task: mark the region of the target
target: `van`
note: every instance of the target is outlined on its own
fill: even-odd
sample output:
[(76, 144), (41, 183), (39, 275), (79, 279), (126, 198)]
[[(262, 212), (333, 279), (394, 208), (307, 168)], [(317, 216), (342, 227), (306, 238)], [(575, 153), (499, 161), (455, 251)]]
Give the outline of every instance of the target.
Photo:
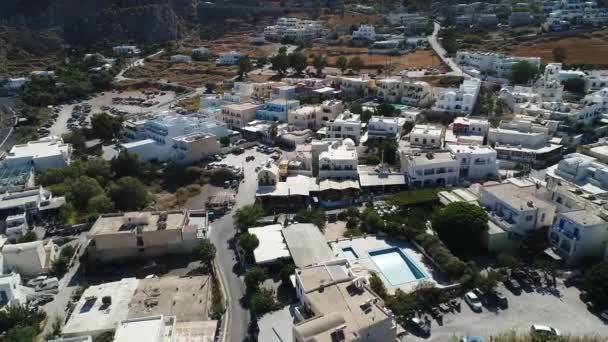
[(41, 291), (57, 289), (59, 286), (59, 282), (58, 278), (55, 277), (44, 280), (36, 286), (36, 291)]

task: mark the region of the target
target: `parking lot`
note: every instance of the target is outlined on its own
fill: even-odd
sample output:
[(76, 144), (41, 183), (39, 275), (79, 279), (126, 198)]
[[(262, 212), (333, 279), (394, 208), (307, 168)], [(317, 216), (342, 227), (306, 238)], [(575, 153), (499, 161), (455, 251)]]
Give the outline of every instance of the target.
[(519, 332), (528, 332), (532, 324), (539, 324), (551, 326), (559, 330), (564, 334), (590, 335), (595, 334), (608, 337), (608, 325), (604, 324), (599, 318), (588, 312), (583, 302), (578, 298), (579, 290), (574, 287), (566, 288), (560, 282), (558, 288), (562, 294), (561, 298), (540, 289), (530, 292), (523, 291), (520, 295), (515, 295), (505, 288), (498, 289), (508, 298), (509, 306), (506, 310), (496, 309), (489, 309), (485, 305), (481, 313), (474, 312), (465, 302), (461, 300), (461, 312), (449, 313), (444, 316), (443, 325), (439, 325), (434, 319), (431, 324), (431, 337), (423, 338), (409, 335), (403, 339), (407, 341), (450, 341), (452, 337), (471, 336), (481, 336), (487, 339), (499, 333), (513, 330)]

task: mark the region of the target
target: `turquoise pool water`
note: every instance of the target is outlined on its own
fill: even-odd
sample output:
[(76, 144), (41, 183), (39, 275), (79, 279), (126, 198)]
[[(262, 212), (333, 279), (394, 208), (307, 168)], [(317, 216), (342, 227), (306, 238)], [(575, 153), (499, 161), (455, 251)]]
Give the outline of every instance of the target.
[(423, 273), (413, 261), (398, 248), (388, 248), (390, 249), (378, 250), (369, 252), (370, 257), (377, 267), (387, 279), (391, 285), (396, 286), (409, 282), (421, 279), (426, 278), (425, 274)]
[(396, 110), (400, 110), (406, 107), (406, 105), (400, 104), (393, 104), (393, 106)]
[(348, 260), (354, 260), (358, 259), (358, 256), (352, 247), (344, 247), (346, 248), (342, 248), (342, 250), (345, 256)]

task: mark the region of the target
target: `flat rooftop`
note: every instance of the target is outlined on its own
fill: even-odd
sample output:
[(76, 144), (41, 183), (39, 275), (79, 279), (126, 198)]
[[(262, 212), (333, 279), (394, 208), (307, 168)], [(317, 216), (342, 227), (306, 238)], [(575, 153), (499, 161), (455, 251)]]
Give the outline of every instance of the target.
[(125, 320), (121, 321), (117, 327), (114, 337), (114, 342), (130, 342), (135, 341), (158, 342), (163, 342), (165, 333), (165, 318), (161, 315), (135, 319)]
[(453, 155), (449, 152), (434, 152), (432, 153), (421, 153), (418, 155), (411, 155), (408, 157), (413, 158), (417, 166), (421, 166), (428, 165), (436, 163), (443, 163), (452, 161), (456, 161)]
[(328, 261), (334, 258), (333, 254), (319, 228), (312, 224), (301, 223), (291, 225), (283, 229), (283, 235), (296, 266), (301, 267), (323, 262)]
[(530, 201), (534, 207), (545, 208), (554, 207), (554, 205), (536, 196), (546, 192), (546, 190), (537, 190), (535, 185), (527, 186), (518, 186), (509, 182), (505, 182), (505, 183), (494, 185), (484, 187), (484, 190), (490, 193), (503, 202), (508, 204), (513, 208), (522, 210), (526, 208), (532, 209), (529, 205)]
[(585, 227), (598, 225), (606, 223), (606, 220), (597, 215), (591, 210), (578, 210), (562, 213), (564, 217), (572, 221)]
[[(125, 278), (120, 281), (91, 286), (85, 290), (68, 321), (61, 331), (66, 336), (73, 336), (90, 334), (93, 335), (106, 331), (114, 330), (117, 324), (127, 318), (129, 308), (129, 304), (138, 286), (139, 282), (136, 278)], [(107, 296), (111, 298), (111, 303), (108, 305), (103, 304), (102, 299)]]
[(279, 224), (265, 226), (261, 227), (248, 228), (248, 233), (255, 235), (259, 241), (259, 245), (254, 251), (254, 255), (256, 263), (266, 263), (285, 258), (289, 258), (290, 254), (282, 234), (282, 226)]
[(442, 131), (442, 129), (438, 127), (429, 125), (423, 125), (417, 124), (419, 125), (415, 125), (410, 134), (414, 134), (437, 135), (441, 135)]
[(57, 137), (48, 137), (35, 141), (31, 141), (26, 144), (18, 145), (14, 145), (9, 152), (7, 158), (15, 158), (32, 157), (39, 158), (53, 156), (67, 153), (70, 148), (69, 144), (64, 144), (62, 140)]
[(182, 229), (184, 225), (187, 212), (176, 210), (174, 211), (160, 212), (130, 212), (115, 214), (109, 214), (101, 215), (96, 221), (90, 231), (89, 236), (108, 234), (130, 233), (135, 229), (141, 227), (142, 231), (149, 231), (178, 229)]
[(240, 104), (230, 104), (225, 106), (225, 108), (230, 109), (228, 110), (241, 111), (254, 110), (259, 108), (261, 106), (260, 105), (252, 103), (244, 103)]

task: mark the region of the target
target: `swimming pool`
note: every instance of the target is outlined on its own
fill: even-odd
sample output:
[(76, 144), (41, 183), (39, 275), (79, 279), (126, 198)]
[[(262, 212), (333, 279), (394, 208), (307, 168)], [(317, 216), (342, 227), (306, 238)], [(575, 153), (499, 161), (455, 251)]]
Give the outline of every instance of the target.
[(344, 247), (346, 248), (342, 248), (343, 253), (348, 260), (354, 260), (358, 259), (358, 255), (357, 254), (353, 249), (352, 247)]
[(426, 278), (426, 276), (410, 258), (406, 255), (397, 247), (373, 251), (368, 252), (372, 260), (391, 285), (396, 286), (417, 280)]
[(393, 104), (392, 106), (397, 110), (399, 111), (406, 107), (406, 105), (400, 104)]

